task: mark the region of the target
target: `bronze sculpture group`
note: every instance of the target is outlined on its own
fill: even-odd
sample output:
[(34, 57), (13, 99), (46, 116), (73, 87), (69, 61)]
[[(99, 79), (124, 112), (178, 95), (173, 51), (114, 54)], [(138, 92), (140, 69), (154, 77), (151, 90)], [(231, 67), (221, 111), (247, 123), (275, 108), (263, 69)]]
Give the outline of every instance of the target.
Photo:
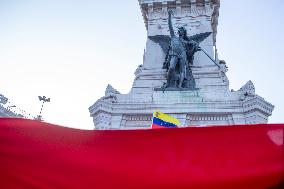
[(182, 89), (195, 90), (196, 88), (195, 81), (193, 77), (191, 66), (193, 65), (194, 55), (196, 52), (202, 50), (199, 46), (200, 41), (201, 42), (211, 34), (211, 32), (207, 32), (199, 34), (189, 37), (187, 35), (187, 30), (183, 27), (178, 27), (178, 36), (175, 34), (172, 23), (172, 11), (168, 11), (168, 23), (170, 34), (170, 36), (160, 35), (152, 36), (148, 36), (151, 40), (159, 44), (165, 53), (166, 55), (164, 64), (163, 68), (167, 69), (167, 82), (163, 88), (168, 89), (175, 89), (177, 88)]

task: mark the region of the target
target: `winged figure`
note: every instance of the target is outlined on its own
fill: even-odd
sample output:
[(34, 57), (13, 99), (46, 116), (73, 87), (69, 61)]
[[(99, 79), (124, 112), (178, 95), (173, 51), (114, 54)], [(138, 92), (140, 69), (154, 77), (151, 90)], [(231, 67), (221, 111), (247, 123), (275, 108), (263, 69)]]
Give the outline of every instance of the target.
[(167, 69), (167, 82), (165, 88), (184, 88), (195, 89), (195, 83), (190, 66), (193, 62), (195, 52), (200, 51), (199, 44), (211, 34), (211, 32), (207, 32), (198, 34), (188, 37), (187, 30), (183, 27), (178, 27), (178, 37), (174, 32), (171, 17), (173, 12), (169, 11), (168, 23), (170, 32), (170, 36), (166, 35), (149, 36), (149, 39), (158, 44), (166, 55), (164, 63), (163, 68)]

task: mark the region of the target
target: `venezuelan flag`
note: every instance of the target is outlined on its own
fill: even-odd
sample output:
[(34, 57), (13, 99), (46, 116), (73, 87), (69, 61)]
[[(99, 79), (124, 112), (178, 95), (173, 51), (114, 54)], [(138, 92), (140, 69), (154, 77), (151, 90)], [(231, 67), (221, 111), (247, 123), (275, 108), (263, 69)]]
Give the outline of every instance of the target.
[(153, 116), (152, 127), (153, 129), (160, 128), (174, 128), (179, 126), (180, 125), (180, 121), (177, 119), (160, 111), (154, 111)]

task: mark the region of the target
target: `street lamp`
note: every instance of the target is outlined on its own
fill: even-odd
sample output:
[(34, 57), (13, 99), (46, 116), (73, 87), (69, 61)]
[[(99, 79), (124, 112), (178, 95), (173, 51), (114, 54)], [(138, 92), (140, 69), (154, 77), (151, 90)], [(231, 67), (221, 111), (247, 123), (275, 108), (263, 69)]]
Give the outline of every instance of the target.
[(42, 104), (40, 112), (38, 116), (37, 117), (38, 120), (42, 120), (42, 114), (41, 116), (43, 108), (43, 107), (46, 102), (50, 102), (50, 98), (48, 98), (45, 96), (38, 96), (39, 101), (42, 101)]

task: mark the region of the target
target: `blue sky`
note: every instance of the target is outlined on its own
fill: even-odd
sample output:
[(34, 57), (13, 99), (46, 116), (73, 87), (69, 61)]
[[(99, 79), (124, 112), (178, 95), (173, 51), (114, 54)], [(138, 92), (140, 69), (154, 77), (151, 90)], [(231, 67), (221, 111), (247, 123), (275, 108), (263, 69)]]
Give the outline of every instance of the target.
[[(134, 78), (134, 71), (141, 62), (146, 40), (146, 32), (137, 0), (126, 0), (122, 1), (112, 0), (107, 1), (85, 0), (0, 0), (0, 63), (1, 67), (0, 82), (0, 92), (7, 96), (16, 104), (32, 114), (38, 114), (40, 106), (37, 96), (42, 94), (51, 98), (51, 102), (46, 105), (43, 113), (46, 121), (67, 126), (87, 129), (91, 129), (93, 125), (92, 120), (89, 116), (88, 107), (104, 94), (105, 89), (108, 83), (123, 93), (127, 93), (130, 89)], [(225, 60), (229, 69), (228, 75), (231, 89), (237, 90), (250, 79), (254, 82), (257, 93), (276, 106), (272, 116), (270, 122), (283, 122), (284, 104), (284, 90), (282, 86), (284, 79), (284, 50), (282, 46), (284, 42), (284, 2), (280, 0), (253, 0), (249, 1), (243, 0), (234, 1), (230, 0), (221, 0), (217, 40), (217, 46), (219, 53), (219, 58)]]

